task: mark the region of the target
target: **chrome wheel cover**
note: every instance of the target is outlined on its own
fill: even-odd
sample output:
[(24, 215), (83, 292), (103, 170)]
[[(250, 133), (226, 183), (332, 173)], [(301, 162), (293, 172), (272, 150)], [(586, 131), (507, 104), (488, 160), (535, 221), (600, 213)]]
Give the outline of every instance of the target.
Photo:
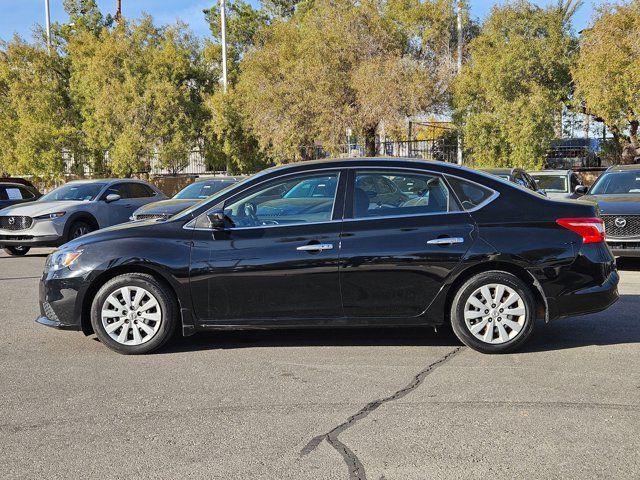
[(484, 343), (493, 344), (501, 344), (516, 338), (523, 329), (526, 318), (526, 310), (524, 302), (520, 295), (512, 288), (504, 284), (492, 283), (483, 286), (475, 290), (467, 299), (464, 308), (464, 319), (466, 327), (473, 336)]
[(111, 293), (104, 302), (101, 311), (101, 317), (102, 325), (110, 338), (123, 345), (132, 346), (140, 345), (149, 341), (157, 334), (162, 322), (162, 311), (156, 298), (146, 289), (134, 286), (120, 287)]

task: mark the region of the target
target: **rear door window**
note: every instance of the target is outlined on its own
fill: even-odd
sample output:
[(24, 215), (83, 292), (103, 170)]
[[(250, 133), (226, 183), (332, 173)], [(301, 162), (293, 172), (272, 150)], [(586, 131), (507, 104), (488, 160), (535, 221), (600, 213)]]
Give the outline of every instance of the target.
[(372, 171), (360, 170), (355, 172), (355, 183), (353, 191), (353, 218), (366, 218), (444, 213), (460, 210), (448, 187), (441, 177), (434, 174), (393, 171)]
[(137, 183), (130, 183), (127, 185), (130, 193), (130, 198), (146, 198), (154, 196), (155, 192), (149, 187), (143, 184)]

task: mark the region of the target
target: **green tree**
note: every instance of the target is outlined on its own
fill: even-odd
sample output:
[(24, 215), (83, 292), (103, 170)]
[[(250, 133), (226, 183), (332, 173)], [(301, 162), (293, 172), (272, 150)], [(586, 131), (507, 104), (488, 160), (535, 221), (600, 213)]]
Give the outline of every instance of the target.
[(72, 69), (70, 86), (72, 97), (81, 111), (83, 132), (87, 150), (92, 152), (96, 163), (108, 152), (110, 168), (114, 173), (127, 176), (147, 168), (146, 161), (157, 153), (161, 165), (172, 171), (179, 171), (185, 164), (201, 133), (204, 120), (201, 80), (204, 76), (199, 63), (200, 53), (199, 45), (182, 25), (158, 28), (148, 16), (137, 23), (129, 23), (123, 20), (114, 29), (102, 28), (97, 36), (92, 29), (80, 29), (69, 39), (68, 48)]
[[(376, 130), (380, 122), (391, 122), (442, 106), (453, 62), (440, 60), (429, 43), (437, 23), (432, 12), (440, 11), (435, 6), (444, 5), (452, 18), (451, 2), (427, 2), (431, 8), (423, 9), (419, 1), (382, 3), (371, 0), (356, 2), (349, 0), (316, 0), (313, 4), (301, 3), (289, 20), (275, 20), (261, 31), (255, 48), (247, 53), (241, 63), (241, 75), (238, 88), (245, 120), (264, 148), (273, 152), (280, 161), (306, 158), (307, 148), (319, 140), (328, 149), (335, 152), (344, 142), (346, 128), (350, 128), (364, 138), (367, 154), (374, 155)], [(407, 32), (401, 21), (414, 26), (416, 32)]]
[(640, 156), (640, 143), (638, 139), (638, 131), (640, 116), (640, 52), (638, 48), (638, 38), (640, 38), (640, 2), (633, 1), (618, 5), (608, 5), (601, 7), (592, 27), (583, 32), (579, 57), (573, 72), (576, 86), (576, 96), (578, 101), (583, 101), (588, 112), (602, 118), (613, 133), (622, 152), (622, 162), (631, 163), (635, 157)]
[(43, 43), (32, 45), (17, 37), (9, 42), (0, 42), (0, 172), (19, 175), (32, 174), (49, 178), (57, 177), (62, 174), (64, 166), (64, 155), (72, 153), (77, 149), (79, 141), (79, 133), (77, 129), (77, 121), (70, 106), (68, 90), (69, 66), (66, 59), (55, 54), (48, 55)]
[[(240, 75), (240, 62), (245, 55), (254, 45), (259, 31), (269, 23), (269, 17), (265, 11), (256, 9), (241, 0), (227, 2), (227, 59), (229, 88), (227, 94), (223, 94), (221, 84), (211, 89), (204, 99), (209, 115), (209, 120), (206, 125), (204, 138), (206, 157), (209, 165), (217, 169), (227, 169), (233, 172), (250, 173), (265, 167), (268, 161), (267, 156), (247, 127), (241, 113), (235, 86)], [(212, 78), (222, 78), (222, 55), (219, 5), (215, 5), (204, 12), (212, 34), (212, 40), (207, 43), (204, 49), (204, 62), (209, 65)]]
[(575, 56), (577, 44), (571, 32), (570, 20), (578, 4), (574, 2), (561, 2), (554, 6), (541, 8), (522, 0), (493, 8), (480, 33), (469, 45), (469, 61), (454, 85), (454, 103), (457, 121), (462, 125), (466, 150), (471, 154), (474, 165), (482, 166), (519, 166), (534, 168), (540, 165), (549, 142), (554, 137), (556, 114), (571, 97), (571, 66)]

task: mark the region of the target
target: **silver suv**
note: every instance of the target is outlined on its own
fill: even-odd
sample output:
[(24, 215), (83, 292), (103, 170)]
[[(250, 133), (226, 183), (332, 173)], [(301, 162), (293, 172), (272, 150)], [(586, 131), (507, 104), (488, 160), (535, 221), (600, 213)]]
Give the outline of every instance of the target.
[(151, 184), (137, 180), (106, 179), (70, 182), (53, 190), (36, 201), (10, 207), (0, 210), (0, 246), (10, 255), (24, 256), (33, 246), (58, 246), (100, 228), (127, 222), (131, 214), (142, 205), (167, 198), (161, 191)]

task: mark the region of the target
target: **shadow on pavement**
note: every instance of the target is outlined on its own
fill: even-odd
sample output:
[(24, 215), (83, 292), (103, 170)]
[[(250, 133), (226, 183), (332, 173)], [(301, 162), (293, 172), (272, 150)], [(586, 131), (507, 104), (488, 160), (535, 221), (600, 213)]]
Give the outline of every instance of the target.
[(621, 258), (617, 258), (616, 263), (619, 270), (625, 271), (640, 271), (640, 258), (628, 257)]
[[(456, 346), (461, 344), (449, 328), (439, 326), (437, 334), (431, 327), (404, 327), (400, 328), (345, 328), (229, 331), (211, 332), (200, 332), (193, 336), (176, 338), (168, 345), (160, 350), (158, 354), (215, 349), (231, 349), (264, 347), (353, 346)], [(555, 320), (546, 325), (539, 321), (532, 337), (518, 353), (528, 353), (575, 348), (593, 345), (612, 345), (630, 343), (640, 343), (640, 321), (637, 312), (640, 302), (640, 295), (622, 295), (619, 301), (606, 311), (586, 316)]]

